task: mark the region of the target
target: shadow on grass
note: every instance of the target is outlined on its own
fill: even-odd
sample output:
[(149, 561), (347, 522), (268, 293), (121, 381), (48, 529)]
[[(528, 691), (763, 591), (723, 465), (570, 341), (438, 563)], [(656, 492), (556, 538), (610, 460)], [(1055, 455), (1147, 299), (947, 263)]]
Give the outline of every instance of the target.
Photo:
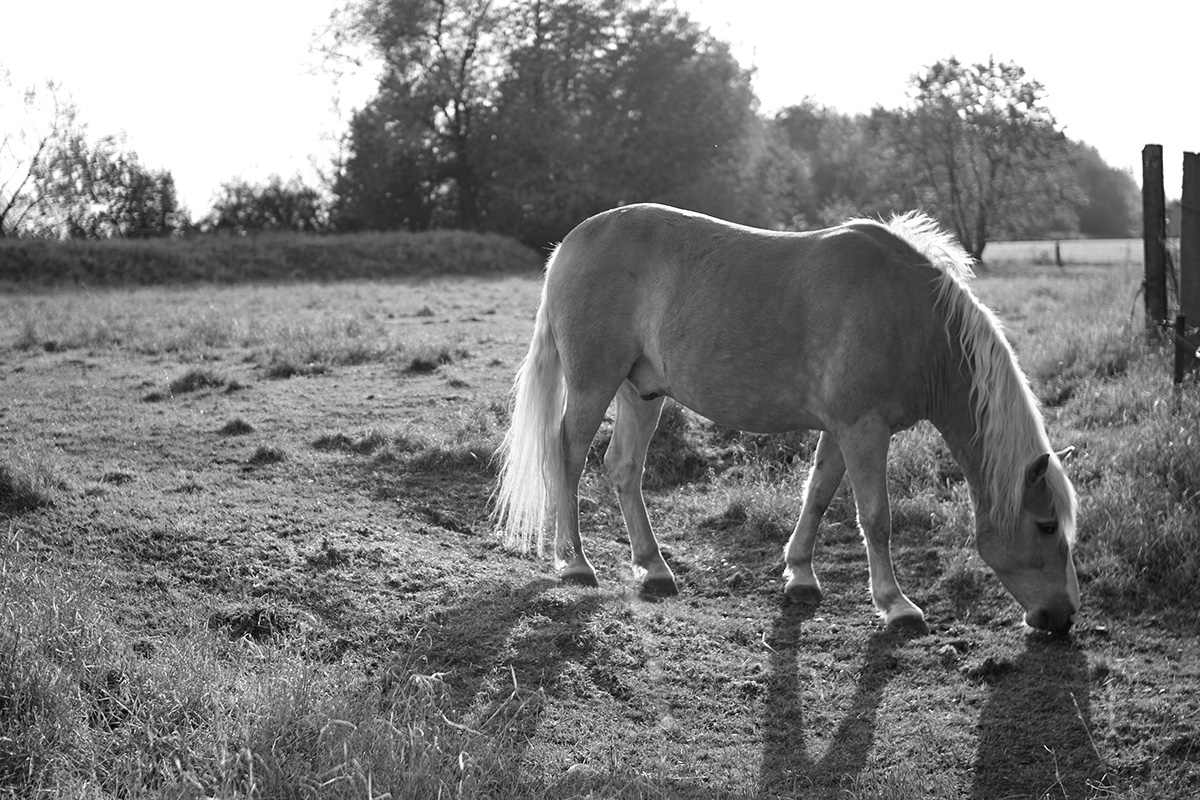
[(610, 599), (605, 593), (565, 586), (555, 578), (543, 578), (518, 585), (490, 581), (447, 606), (430, 608), (422, 622), (420, 637), (425, 643), (420, 659), (429, 673), (444, 673), (454, 715), (469, 728), (487, 737), (497, 770), (495, 788), (500, 796), (543, 796), (548, 788), (537, 775), (522, 774), (520, 764), (540, 725), (548, 695), (574, 665), (603, 658), (603, 653), (588, 631), (589, 625)]
[(803, 628), (815, 609), (785, 603), (771, 629), (771, 681), (763, 721), (763, 756), (758, 793), (767, 796), (825, 796), (825, 792), (836, 792), (846, 781), (864, 770), (875, 736), (878, 710), (885, 690), (897, 667), (896, 646), (904, 640), (904, 634), (886, 630), (876, 631), (868, 637), (857, 684), (849, 704), (841, 714), (841, 721), (824, 753), (818, 759), (812, 756), (806, 738), (812, 723), (806, 719), (806, 686), (800, 672), (801, 648)]
[(1079, 645), (1073, 640), (1030, 635), (1024, 651), (984, 680), (991, 684), (991, 696), (980, 717), (977, 749), (971, 798), (1046, 796), (1074, 798), (1090, 797), (1111, 783), (1092, 741), (1087, 660)]

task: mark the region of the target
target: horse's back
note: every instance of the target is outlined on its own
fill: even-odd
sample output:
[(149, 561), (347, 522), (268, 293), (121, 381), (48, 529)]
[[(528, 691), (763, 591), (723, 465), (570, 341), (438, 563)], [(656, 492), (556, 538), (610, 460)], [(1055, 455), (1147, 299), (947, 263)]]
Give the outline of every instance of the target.
[(886, 415), (904, 425), (915, 412), (907, 396), (918, 392), (926, 376), (919, 373), (932, 337), (930, 267), (911, 248), (875, 223), (862, 223), (806, 233), (786, 233), (760, 230), (662, 206), (636, 205), (605, 212), (582, 223), (563, 241), (546, 281), (567, 361), (581, 363), (580, 378), (619, 371), (634, 372), (642, 394), (668, 394), (700, 413), (728, 426), (756, 430), (828, 427), (836, 413), (860, 413), (855, 404), (878, 406), (879, 386), (894, 387)]

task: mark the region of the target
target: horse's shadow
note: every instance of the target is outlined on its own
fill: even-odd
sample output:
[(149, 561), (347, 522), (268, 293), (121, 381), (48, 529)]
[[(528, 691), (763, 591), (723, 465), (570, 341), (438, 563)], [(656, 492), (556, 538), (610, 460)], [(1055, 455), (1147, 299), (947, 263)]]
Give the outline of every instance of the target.
[[(1031, 634), (1023, 651), (1012, 660), (989, 658), (967, 672), (971, 678), (990, 684), (991, 693), (977, 725), (978, 744), (968, 797), (978, 800), (1028, 796), (1085, 797), (1109, 782), (1092, 738), (1086, 656), (1075, 642)], [(832, 796), (867, 768), (877, 729), (878, 711), (885, 691), (899, 664), (895, 651), (905, 635), (887, 630), (875, 631), (867, 641), (855, 692), (822, 756), (814, 757), (805, 741), (812, 722), (806, 719), (805, 688), (799, 668), (802, 632), (812, 612), (801, 607), (785, 606), (774, 622), (771, 634), (771, 686), (763, 717), (763, 757), (759, 785), (761, 794), (803, 797)]]
[(771, 683), (763, 718), (763, 756), (758, 791), (771, 796), (821, 796), (834, 793), (845, 779), (859, 774), (866, 767), (875, 736), (878, 706), (898, 663), (894, 651), (906, 635), (886, 629), (871, 634), (864, 653), (855, 692), (823, 756), (815, 759), (810, 755), (806, 740), (806, 730), (812, 723), (806, 719), (804, 690), (799, 671), (800, 641), (804, 625), (811, 617), (813, 609), (786, 603), (772, 625), (770, 644)]
[[(571, 648), (605, 598), (599, 593), (569, 590), (551, 591), (564, 586), (554, 578), (536, 578), (518, 587), (502, 581), (485, 581), (450, 604), (432, 608), (419, 623), (420, 635), (416, 637), (421, 668), (444, 675), (456, 706), (476, 701), (484, 684), (502, 664), (505, 674), (516, 679), (519, 686), (537, 686), (552, 682), (562, 664), (577, 654)], [(537, 619), (537, 625), (526, 625), (518, 632), (518, 625), (532, 617)], [(515, 647), (513, 637), (522, 639)]]
[(405, 640), (393, 643), (404, 655), (379, 664), (386, 683), (389, 675), (408, 681), (411, 674), (437, 675), (445, 690), (441, 719), (451, 718), (459, 729), (486, 734), (494, 744), (497, 763), (507, 765), (495, 776), (499, 786), (511, 791), (537, 794), (547, 789), (536, 777), (523, 775), (517, 767), (542, 720), (547, 703), (541, 687), (554, 686), (569, 663), (589, 657), (588, 625), (609, 598), (603, 593), (566, 587), (554, 578), (535, 578), (517, 586), (504, 580), (486, 580), (446, 603), (429, 608), (421, 619), (408, 622)]
[(1028, 637), (1025, 649), (1011, 661), (985, 662), (976, 676), (990, 684), (992, 692), (978, 722), (978, 743), (970, 797), (979, 800), (1015, 796), (1087, 797), (1107, 783), (1104, 767), (1092, 737), (1087, 660), (1077, 641), (1034, 635)]

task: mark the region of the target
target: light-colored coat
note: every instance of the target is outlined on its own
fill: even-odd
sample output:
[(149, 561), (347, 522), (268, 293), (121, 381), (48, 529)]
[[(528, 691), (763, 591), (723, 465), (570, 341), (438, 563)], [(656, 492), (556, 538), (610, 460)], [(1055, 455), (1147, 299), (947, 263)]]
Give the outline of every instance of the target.
[(785, 549), (786, 592), (800, 602), (818, 601), (821, 589), (810, 564), (821, 517), (844, 473), (849, 473), (868, 552), (872, 595), (889, 623), (925, 628), (924, 614), (899, 590), (889, 552), (890, 515), (885, 487), (889, 436), (927, 418), (940, 430), (972, 488), (980, 553), (1025, 608), (1028, 624), (1059, 631), (1068, 628), (1080, 601), (1071, 555), (1076, 501), (1059, 459), (1049, 445), (1037, 404), (994, 315), (971, 294), (969, 256), (927, 217), (914, 213), (883, 223), (863, 219), (807, 234), (765, 231), (659, 205), (622, 207), (588, 219), (571, 232), (551, 257), (529, 353), (517, 374), (512, 425), (505, 439), (497, 512), (512, 544), (528, 550), (552, 518), (556, 523), (555, 558), (564, 579), (596, 583), (579, 535), (577, 488), (586, 452), (613, 397), (617, 398), (613, 437), (604, 462), (615, 483), (645, 591), (674, 593), (676, 584), (650, 528), (640, 488), (646, 449), (666, 395), (722, 426), (770, 433), (802, 428), (822, 430), (797, 527)]

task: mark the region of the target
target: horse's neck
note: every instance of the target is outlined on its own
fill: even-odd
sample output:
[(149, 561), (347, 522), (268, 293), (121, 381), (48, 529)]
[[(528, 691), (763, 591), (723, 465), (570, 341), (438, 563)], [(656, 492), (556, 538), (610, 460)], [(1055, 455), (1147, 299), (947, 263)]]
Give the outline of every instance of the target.
[(931, 420), (942, 436), (959, 466), (971, 489), (971, 494), (978, 506), (980, 500), (991, 501), (988, 483), (984, 478), (983, 451), (983, 441), (976, 433), (976, 426), (969, 401), (961, 404), (961, 413), (949, 413), (938, 415), (938, 419)]
[(947, 371), (943, 390), (940, 394), (940, 402), (930, 410), (930, 421), (940, 432), (954, 458), (961, 468), (969, 486), (978, 518), (980, 510), (990, 508), (992, 502), (990, 486), (984, 471), (984, 443), (975, 415), (970, 379), (960, 368), (952, 368)]

